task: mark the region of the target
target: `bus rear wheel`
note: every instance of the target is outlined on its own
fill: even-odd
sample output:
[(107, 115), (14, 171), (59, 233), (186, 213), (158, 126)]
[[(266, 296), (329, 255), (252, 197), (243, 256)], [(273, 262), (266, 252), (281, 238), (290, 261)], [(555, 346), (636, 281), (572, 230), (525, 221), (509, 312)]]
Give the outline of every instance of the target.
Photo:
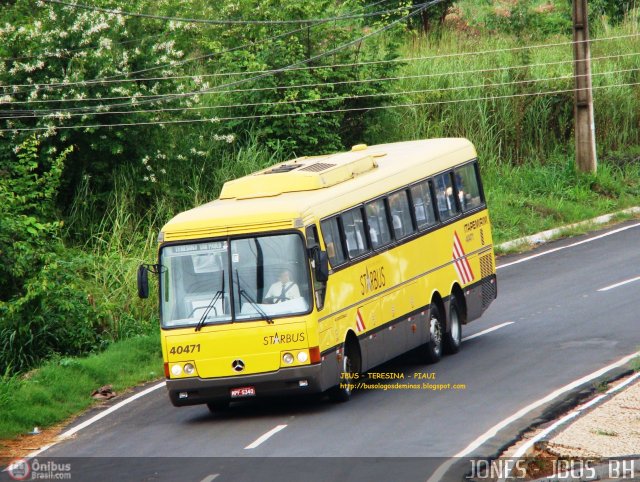
[(330, 399), (336, 402), (345, 402), (349, 400), (355, 387), (355, 381), (361, 370), (361, 363), (360, 354), (357, 346), (352, 343), (347, 342), (344, 346), (342, 360), (342, 367), (339, 378), (339, 383), (329, 391), (329, 395)]
[(443, 349), (444, 321), (437, 304), (431, 303), (430, 312), (428, 324), (429, 338), (428, 342), (424, 346), (424, 352), (426, 361), (430, 363), (435, 363), (441, 360)]
[(455, 297), (451, 295), (450, 304), (450, 331), (445, 334), (444, 339), (444, 344), (445, 352), (451, 354), (457, 353), (460, 349), (462, 340), (461, 333), (462, 329), (461, 324), (461, 311), (458, 303)]

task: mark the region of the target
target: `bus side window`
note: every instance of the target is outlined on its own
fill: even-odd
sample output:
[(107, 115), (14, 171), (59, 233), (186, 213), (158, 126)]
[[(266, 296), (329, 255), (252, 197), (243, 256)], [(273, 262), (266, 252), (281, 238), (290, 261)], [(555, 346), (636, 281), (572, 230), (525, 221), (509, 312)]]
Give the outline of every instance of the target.
[(458, 205), (456, 204), (451, 177), (451, 173), (447, 172), (434, 177), (435, 191), (438, 210), (441, 220), (445, 221), (458, 214)]
[(482, 204), (482, 197), (477, 174), (476, 163), (471, 163), (455, 170), (455, 174), (454, 177), (460, 203), (464, 212), (477, 208)]
[(391, 212), (394, 230), (396, 239), (400, 239), (412, 234), (414, 230), (406, 191), (402, 190), (390, 195), (389, 196), (389, 204)]
[(364, 227), (362, 211), (360, 207), (349, 210), (342, 214), (341, 218), (345, 236), (347, 251), (351, 259), (355, 258), (369, 251)]
[(419, 229), (422, 230), (436, 223), (436, 219), (428, 181), (424, 181), (411, 187), (411, 195), (414, 208), (415, 218)]
[(369, 233), (372, 245), (374, 249), (384, 246), (391, 242), (390, 230), (387, 219), (387, 212), (384, 200), (379, 199), (368, 203), (365, 206), (367, 222), (369, 229)]
[(345, 251), (343, 247), (337, 217), (333, 217), (321, 222), (321, 229), (329, 259), (331, 266), (336, 266), (342, 264), (346, 259)]

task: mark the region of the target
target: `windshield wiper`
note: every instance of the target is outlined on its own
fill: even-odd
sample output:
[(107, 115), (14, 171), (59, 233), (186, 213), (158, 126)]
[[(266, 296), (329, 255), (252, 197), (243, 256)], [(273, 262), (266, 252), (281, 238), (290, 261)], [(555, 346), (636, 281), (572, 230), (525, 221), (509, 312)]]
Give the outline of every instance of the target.
[(273, 319), (268, 315), (266, 313), (249, 295), (246, 291), (241, 288), (240, 281), (239, 273), (236, 268), (236, 275), (238, 287), (238, 291), (242, 299), (243, 295), (245, 298), (251, 305), (262, 317), (264, 319), (270, 324), (274, 323)]
[(195, 328), (196, 332), (200, 331), (209, 315), (210, 312), (214, 307), (218, 300), (222, 297), (224, 306), (224, 295), (225, 283), (224, 270), (222, 270), (221, 273), (222, 278), (221, 283), (221, 289), (217, 291), (207, 306), (203, 314), (197, 324)]

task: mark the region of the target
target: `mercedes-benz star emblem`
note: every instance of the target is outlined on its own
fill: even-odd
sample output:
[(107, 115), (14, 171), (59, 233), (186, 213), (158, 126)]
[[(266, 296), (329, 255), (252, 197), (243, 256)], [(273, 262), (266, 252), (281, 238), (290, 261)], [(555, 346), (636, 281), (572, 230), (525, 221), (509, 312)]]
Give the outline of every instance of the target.
[(244, 370), (245, 366), (244, 362), (242, 360), (238, 359), (232, 362), (232, 367), (235, 371), (239, 372)]

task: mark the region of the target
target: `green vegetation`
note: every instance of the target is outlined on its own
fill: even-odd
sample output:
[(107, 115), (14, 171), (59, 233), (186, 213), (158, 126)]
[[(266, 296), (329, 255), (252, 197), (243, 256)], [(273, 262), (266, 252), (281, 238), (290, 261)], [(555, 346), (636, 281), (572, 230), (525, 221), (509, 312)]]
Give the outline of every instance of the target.
[(146, 336), (137, 336), (111, 345), (103, 352), (83, 358), (62, 357), (58, 356), (51, 358), (38, 369), (22, 377), (16, 376), (3, 378), (0, 384), (0, 440), (28, 432), (36, 426), (41, 428), (55, 424), (89, 407), (93, 401), (89, 396), (93, 390), (110, 383), (117, 394), (142, 382), (162, 376), (162, 361), (159, 345), (159, 334)]
[(519, 166), (507, 166), (503, 165), (483, 166), (484, 181), (487, 187), (487, 196), (490, 204), (492, 221), (495, 225), (494, 232), (494, 242), (499, 243), (560, 226), (592, 218), (602, 214), (609, 213), (637, 204), (640, 197), (640, 164), (631, 164), (622, 166), (604, 161), (600, 164), (598, 175), (579, 174), (575, 172), (572, 159), (555, 158), (544, 164), (535, 161)]
[[(451, 0), (404, 21), (417, 1), (396, 0), (380, 3), (362, 0), (305, 2), (289, 0), (200, 1), (96, 0), (93, 5), (162, 15), (203, 18), (280, 20), (329, 17), (396, 9), (386, 14), (311, 24), (213, 25), (163, 21), (76, 10), (72, 7), (13, 0), (0, 5), (0, 131), (0, 418), (0, 438), (53, 423), (90, 404), (89, 392), (101, 384), (112, 383), (118, 388), (160, 375), (154, 300), (138, 301), (134, 285), (136, 265), (154, 260), (157, 230), (175, 213), (215, 198), (224, 181), (294, 156), (332, 152), (360, 142), (371, 144), (430, 137), (468, 137), (477, 145), (497, 243), (638, 204), (640, 191), (640, 91), (637, 66), (639, 9), (633, 1), (595, 0), (590, 2), (592, 36), (603, 39), (592, 43), (596, 129), (600, 164), (598, 175), (576, 174), (573, 164), (573, 115), (570, 8), (567, 0)], [(65, 128), (92, 124), (139, 124), (116, 127)], [(294, 63), (297, 69), (268, 73)], [(541, 44), (563, 44), (550, 47), (524, 48)], [(79, 378), (78, 388), (64, 387)]]

